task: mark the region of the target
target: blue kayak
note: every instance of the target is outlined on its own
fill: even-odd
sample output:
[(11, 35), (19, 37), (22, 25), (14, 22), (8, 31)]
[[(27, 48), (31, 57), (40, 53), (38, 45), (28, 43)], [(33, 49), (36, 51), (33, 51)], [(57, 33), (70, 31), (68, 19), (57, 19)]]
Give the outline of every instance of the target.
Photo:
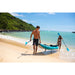
[(60, 48), (56, 45), (57, 46), (50, 46), (42, 44), (38, 44), (45, 49), (51, 50), (56, 49)]

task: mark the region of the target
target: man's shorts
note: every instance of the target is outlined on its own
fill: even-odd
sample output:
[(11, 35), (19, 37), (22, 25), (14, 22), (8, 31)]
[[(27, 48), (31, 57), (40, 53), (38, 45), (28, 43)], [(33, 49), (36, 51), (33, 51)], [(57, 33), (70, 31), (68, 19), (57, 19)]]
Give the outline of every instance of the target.
[(40, 39), (33, 39), (33, 45), (34, 45), (38, 46), (39, 42), (38, 44), (39, 40)]

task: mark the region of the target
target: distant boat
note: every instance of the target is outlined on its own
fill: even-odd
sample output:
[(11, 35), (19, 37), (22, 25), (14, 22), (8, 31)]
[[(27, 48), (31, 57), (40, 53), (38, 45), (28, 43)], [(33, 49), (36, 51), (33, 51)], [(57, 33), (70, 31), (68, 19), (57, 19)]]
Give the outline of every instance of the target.
[(0, 30), (1, 33), (3, 31), (1, 30)]
[(74, 33), (75, 33), (75, 32), (71, 32)]

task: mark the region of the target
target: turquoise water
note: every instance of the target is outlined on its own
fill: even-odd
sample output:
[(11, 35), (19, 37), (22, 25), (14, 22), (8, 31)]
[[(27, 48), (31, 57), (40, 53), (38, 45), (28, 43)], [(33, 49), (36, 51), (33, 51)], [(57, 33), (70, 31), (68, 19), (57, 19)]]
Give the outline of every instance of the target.
[[(42, 42), (46, 43), (55, 44), (57, 43), (58, 34), (57, 36), (58, 31), (40, 31), (41, 38)], [(59, 32), (62, 36), (64, 40), (68, 47), (71, 47), (73, 49), (74, 48), (75, 50), (75, 34), (71, 32)], [(2, 34), (13, 36), (18, 38), (29, 39), (30, 37), (31, 32), (12, 32), (8, 33), (4, 33)]]

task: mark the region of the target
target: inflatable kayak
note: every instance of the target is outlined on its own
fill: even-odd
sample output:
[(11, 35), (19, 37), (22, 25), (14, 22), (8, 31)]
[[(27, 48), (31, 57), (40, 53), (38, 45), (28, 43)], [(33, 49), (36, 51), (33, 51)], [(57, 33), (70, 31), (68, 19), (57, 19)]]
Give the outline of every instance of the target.
[(51, 50), (53, 49), (57, 49), (60, 48), (56, 45), (51, 45), (51, 46), (43, 44), (38, 44), (45, 49)]

